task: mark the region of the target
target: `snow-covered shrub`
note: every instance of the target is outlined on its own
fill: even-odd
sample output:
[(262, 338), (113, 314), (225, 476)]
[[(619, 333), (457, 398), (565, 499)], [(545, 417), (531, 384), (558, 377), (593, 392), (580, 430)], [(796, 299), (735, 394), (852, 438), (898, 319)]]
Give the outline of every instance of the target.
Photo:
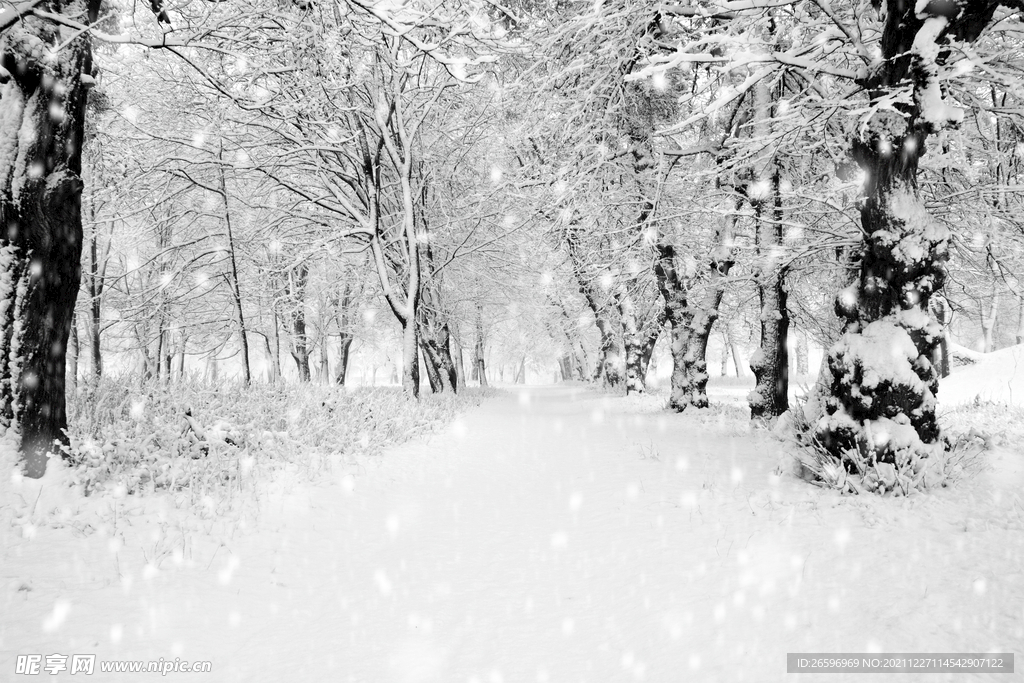
[(879, 459), (876, 452), (856, 446), (838, 455), (820, 439), (815, 429), (820, 419), (815, 413), (814, 398), (798, 401), (781, 422), (777, 434), (796, 443), (797, 474), (817, 485), (847, 493), (873, 492), (882, 494), (907, 495), (917, 491), (947, 486), (961, 479), (968, 473), (977, 469), (979, 455), (990, 443), (990, 439), (973, 429), (945, 437), (926, 458), (916, 457), (913, 451), (903, 451), (892, 463)]
[(295, 468), (312, 478), (353, 461), (359, 455), (369, 455), (448, 420), (465, 407), (479, 401), (482, 394), (477, 389), (460, 395), (429, 396), (418, 401), (408, 398), (399, 388), (364, 388), (353, 390), (307, 384), (282, 386), (255, 385), (247, 388), (231, 383), (214, 386), (185, 382), (168, 385), (154, 382), (142, 385), (117, 378), (103, 380), (98, 387), (88, 387), (69, 401), (69, 444), (64, 457), (74, 466), (72, 481), (89, 494), (109, 489), (131, 494), (157, 490), (188, 490), (198, 500), (216, 490), (240, 489), (259, 472), (280, 467)]
[[(847, 332), (829, 352), (828, 363), (832, 384), (824, 405), (824, 413), (813, 427), (815, 438), (832, 456), (840, 458), (850, 472), (863, 474), (863, 463), (887, 465), (917, 482), (923, 481), (932, 466), (925, 461), (942, 456), (943, 449), (935, 419), (937, 378), (928, 356), (919, 350), (933, 348), (941, 331), (921, 308), (911, 308), (868, 324), (857, 332)], [(889, 467), (881, 467), (882, 481), (887, 487), (891, 479)], [(901, 477), (896, 475), (893, 486), (903, 485)]]

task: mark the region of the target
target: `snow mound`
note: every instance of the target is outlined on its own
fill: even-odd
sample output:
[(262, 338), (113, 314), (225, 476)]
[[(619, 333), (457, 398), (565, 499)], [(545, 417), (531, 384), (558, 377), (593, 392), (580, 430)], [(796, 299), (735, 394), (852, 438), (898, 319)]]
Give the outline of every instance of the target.
[(976, 402), (991, 402), (1024, 407), (1024, 345), (1017, 345), (987, 354), (976, 354), (977, 359), (974, 364), (953, 369), (949, 376), (941, 380), (938, 401), (942, 406), (947, 407), (969, 404)]

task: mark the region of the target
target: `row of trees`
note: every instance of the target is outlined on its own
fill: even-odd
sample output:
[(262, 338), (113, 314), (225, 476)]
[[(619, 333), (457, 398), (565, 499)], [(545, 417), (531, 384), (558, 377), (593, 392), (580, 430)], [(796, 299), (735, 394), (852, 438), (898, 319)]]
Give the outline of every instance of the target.
[[(405, 4), (387, 9), (361, 2), (184, 2), (143, 17), (127, 5), (51, 1), (16, 3), (3, 12), (0, 168), (3, 172), (2, 398), (5, 421), (18, 425), (30, 474), (41, 474), (47, 451), (63, 430), (66, 350), (89, 347), (92, 372), (103, 371), (103, 343), (137, 353), (147, 375), (169, 377), (194, 356), (236, 356), (243, 382), (254, 382), (253, 354), (269, 359), (269, 380), (279, 379), (286, 345), (300, 380), (345, 378), (354, 338), (400, 351), (403, 387), (417, 396), (423, 367), (432, 391), (456, 391), (469, 377), (486, 383), (487, 344), (500, 338), (502, 360), (522, 379), (529, 356), (556, 358), (560, 375), (641, 393), (662, 332), (672, 361), (671, 408), (707, 407), (708, 348), (716, 328), (735, 349), (735, 321), (715, 327), (722, 313), (744, 314), (755, 339), (751, 416), (768, 420), (789, 408), (790, 337), (829, 348), (815, 437), (841, 458), (852, 452), (889, 462), (925, 459), (941, 448), (935, 414), (935, 351), (945, 332), (934, 319), (979, 328), (989, 350), (1024, 294), (1014, 276), (1021, 254), (1017, 207), (1022, 142), (1019, 132), (1019, 7), (1014, 2), (834, 4), (813, 0), (650, 5), (639, 1)], [(92, 67), (93, 41), (104, 71)]]

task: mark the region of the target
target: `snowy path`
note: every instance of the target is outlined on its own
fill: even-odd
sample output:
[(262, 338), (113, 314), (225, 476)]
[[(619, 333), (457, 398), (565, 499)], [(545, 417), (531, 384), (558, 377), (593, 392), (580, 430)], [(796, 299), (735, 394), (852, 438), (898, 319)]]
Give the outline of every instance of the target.
[[(224, 681), (553, 681), (747, 681), (818, 680), (785, 675), (786, 652), (865, 652), (1015, 651), (1024, 655), (1024, 533), (1020, 457), (966, 487), (912, 500), (840, 498), (774, 472), (783, 446), (731, 419), (654, 412), (655, 401), (614, 399), (565, 388), (545, 388), (493, 400), (466, 415), (444, 433), (395, 449), (354, 478), (273, 497), (266, 502), (257, 525), (214, 547), (202, 538), (190, 539), (190, 558), (178, 563), (168, 554), (147, 569), (143, 549), (155, 547), (153, 523), (139, 521), (115, 557), (100, 534), (77, 537), (66, 529), (42, 530), (30, 541), (4, 531), (0, 570), (0, 681), (46, 679), (12, 675), (15, 653), (96, 652), (100, 658), (212, 660), (213, 674), (169, 677)], [(69, 606), (64, 622), (44, 624), (60, 601)], [(90, 680), (144, 680), (127, 674), (95, 674)], [(879, 675), (832, 676), (820, 680), (886, 680)], [(972, 680), (934, 674), (899, 680)]]

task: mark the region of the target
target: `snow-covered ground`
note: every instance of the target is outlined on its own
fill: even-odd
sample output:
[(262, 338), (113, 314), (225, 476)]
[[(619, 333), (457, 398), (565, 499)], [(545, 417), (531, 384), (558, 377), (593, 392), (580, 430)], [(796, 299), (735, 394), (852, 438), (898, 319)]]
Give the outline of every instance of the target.
[[(9, 481), (14, 461), (5, 454), (0, 495), (0, 680), (48, 680), (49, 675), (14, 676), (16, 654), (95, 653), (100, 660), (210, 660), (212, 674), (169, 674), (167, 680), (257, 681), (479, 681), (785, 681), (787, 652), (1024, 652), (1024, 459), (1020, 452), (991, 451), (988, 470), (954, 488), (908, 498), (842, 497), (791, 476), (786, 444), (749, 428), (743, 411), (719, 407), (701, 415), (664, 413), (657, 398), (611, 398), (577, 387), (518, 389), (468, 412), (443, 433), (401, 446), (315, 487), (287, 475), (267, 484), (258, 505), (214, 519), (167, 508), (167, 498), (75, 501), (55, 488), (59, 470), (43, 483)], [(1012, 676), (906, 675), (900, 681), (1009, 680)], [(146, 680), (152, 676), (96, 672), (88, 681)], [(882, 675), (850, 674), (798, 680), (888, 680)], [(48, 510), (66, 505), (62, 528)]]
[(1018, 406), (1024, 405), (1024, 345), (1017, 345), (986, 354), (974, 353), (969, 356), (976, 361), (972, 364), (953, 368), (949, 376), (943, 379), (940, 384), (939, 399), (941, 405), (946, 406), (964, 405), (979, 402), (992, 402)]

